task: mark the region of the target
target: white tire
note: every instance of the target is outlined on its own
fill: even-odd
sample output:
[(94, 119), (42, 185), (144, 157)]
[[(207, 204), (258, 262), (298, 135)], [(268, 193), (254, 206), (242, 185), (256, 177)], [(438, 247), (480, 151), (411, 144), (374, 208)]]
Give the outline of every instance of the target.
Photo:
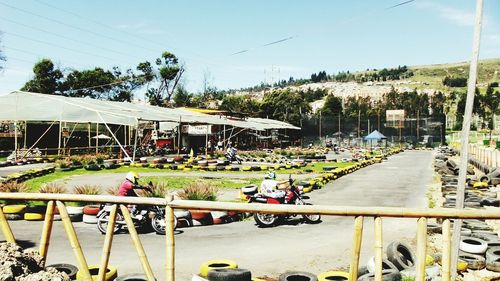
[(257, 192), (257, 186), (255, 185), (247, 185), (249, 186), (245, 186), (241, 188), (241, 191), (245, 194), (249, 193), (253, 193)]
[(477, 238), (471, 237), (465, 237), (461, 239), (459, 248), (463, 251), (468, 253), (477, 254), (483, 254), (486, 252), (488, 245), (485, 241)]
[(216, 219), (221, 218), (228, 216), (228, 212), (224, 211), (211, 211), (212, 218)]
[(83, 207), (76, 207), (72, 206), (67, 206), (66, 208), (69, 216), (70, 215), (76, 215), (83, 214)]
[(84, 223), (91, 224), (97, 224), (97, 216), (93, 215), (88, 215), (84, 214), (82, 219)]

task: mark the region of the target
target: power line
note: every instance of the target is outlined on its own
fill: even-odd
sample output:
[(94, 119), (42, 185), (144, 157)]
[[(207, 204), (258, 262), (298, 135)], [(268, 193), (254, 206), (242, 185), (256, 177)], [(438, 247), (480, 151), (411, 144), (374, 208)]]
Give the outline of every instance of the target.
[(151, 51), (157, 53), (157, 51), (153, 49), (147, 48), (143, 46), (136, 44), (132, 43), (132, 42), (114, 38), (109, 36), (98, 33), (91, 30), (85, 29), (77, 26), (71, 25), (61, 21), (52, 18), (37, 14), (27, 10), (10, 5), (0, 1), (0, 5), (2, 5), (10, 8), (16, 10), (20, 11), (24, 13), (44, 19), (61, 25), (75, 29), (81, 31), (110, 40), (122, 43), (129, 45), (133, 45), (142, 49), (150, 50)]
[[(4, 48), (8, 50), (13, 50), (18, 52), (22, 52), (23, 53), (28, 54), (39, 57), (47, 57), (47, 56), (36, 53), (13, 47), (7, 46)], [(65, 62), (70, 63), (76, 65), (84, 66), (83, 64), (66, 60), (65, 61)], [(8, 57), (9, 59), (9, 56)]]
[(126, 82), (130, 80), (135, 80), (141, 78), (146, 75), (140, 75), (136, 77), (131, 77), (124, 79), (119, 79), (114, 82), (110, 83), (93, 86), (84, 88), (74, 89), (63, 91), (64, 92), (74, 92), (83, 90), (87, 90), (104, 87), (106, 86), (117, 85)]
[[(128, 54), (114, 50), (103, 47), (80, 40), (72, 38), (59, 34), (49, 31), (36, 27), (31, 26), (23, 23), (8, 19), (0, 16), (0, 19), (12, 23), (22, 26), (45, 33), (68, 40), (81, 44), (89, 46), (110, 52), (114, 54), (119, 54), (130, 58), (130, 54)], [(134, 57), (140, 60), (143, 58), (136, 57)]]
[(31, 41), (48, 45), (58, 48), (64, 49), (70, 51), (87, 55), (91, 56), (98, 57), (109, 60), (115, 62), (116, 62), (116, 59), (111, 58), (104, 56), (83, 51), (78, 50), (66, 47), (60, 45), (45, 41), (31, 38), (26, 36), (21, 35), (8, 32), (4, 32), (5, 34), (9, 34), (9, 35), (25, 39)]

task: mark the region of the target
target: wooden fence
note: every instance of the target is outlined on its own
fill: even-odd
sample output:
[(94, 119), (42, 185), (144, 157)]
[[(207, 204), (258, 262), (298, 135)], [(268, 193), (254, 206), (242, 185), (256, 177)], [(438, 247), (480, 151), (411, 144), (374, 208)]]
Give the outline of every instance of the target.
[[(425, 263), (427, 244), (427, 218), (438, 218), (443, 219), (442, 229), (443, 233), (442, 258), (442, 280), (450, 280), (451, 256), (451, 219), (500, 219), (500, 213), (496, 210), (423, 209), (411, 208), (379, 207), (358, 207), (314, 205), (274, 205), (182, 200), (172, 200), (168, 198), (146, 198), (107, 196), (59, 194), (15, 193), (0, 193), (0, 200), (26, 200), (47, 201), (47, 208), (40, 243), (40, 254), (46, 259), (53, 222), (54, 209), (57, 205), (67, 235), (85, 281), (92, 281), (87, 263), (74, 228), (65, 207), (64, 202), (108, 203), (112, 204), (110, 217), (102, 251), (100, 266), (97, 280), (104, 281), (104, 274), (108, 265), (117, 211), (121, 210), (145, 274), (149, 281), (156, 280), (126, 205), (130, 204), (143, 205), (158, 205), (166, 207), (166, 234), (165, 238), (166, 262), (165, 268), (167, 281), (175, 281), (175, 250), (174, 227), (174, 209), (187, 209), (270, 213), (279, 214), (318, 214), (330, 216), (353, 216), (355, 221), (349, 270), (349, 280), (353, 281), (357, 279), (363, 230), (363, 222), (365, 217), (374, 217), (375, 237), (375, 280), (382, 281), (382, 259), (383, 255), (382, 226), (382, 218), (386, 217), (401, 218), (417, 218), (417, 258), (416, 265), (417, 281), (423, 281), (425, 277)], [(0, 207), (0, 227), (6, 241), (15, 243), (15, 238), (7, 221)]]

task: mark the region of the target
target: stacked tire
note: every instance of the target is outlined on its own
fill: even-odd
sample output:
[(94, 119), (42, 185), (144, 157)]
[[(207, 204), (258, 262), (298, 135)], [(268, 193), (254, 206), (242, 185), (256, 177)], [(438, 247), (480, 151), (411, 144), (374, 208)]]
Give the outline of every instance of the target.
[(86, 205), (88, 206), (84, 206), (83, 211), (82, 221), (85, 223), (90, 224), (97, 224), (97, 214), (98, 214), (100, 210), (100, 206), (96, 205)]

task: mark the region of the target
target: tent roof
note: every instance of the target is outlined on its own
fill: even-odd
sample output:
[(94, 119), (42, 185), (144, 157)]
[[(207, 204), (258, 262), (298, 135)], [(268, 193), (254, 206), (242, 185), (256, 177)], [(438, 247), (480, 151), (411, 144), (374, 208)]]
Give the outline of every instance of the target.
[(271, 119), (251, 118), (244, 120), (235, 120), (222, 116), (212, 115), (181, 108), (166, 108), (148, 105), (125, 102), (106, 101), (87, 98), (68, 97), (27, 92), (16, 91), (9, 94), (0, 96), (0, 104), (4, 105), (0, 115), (0, 120), (13, 121), (57, 121), (81, 123), (102, 123), (126, 125), (136, 125), (139, 120), (199, 124), (228, 125), (241, 128), (262, 131), (269, 129), (301, 129), (287, 123)]
[(377, 130), (374, 130), (373, 132), (368, 135), (363, 139), (368, 140), (376, 140), (387, 139), (387, 137), (386, 137)]

